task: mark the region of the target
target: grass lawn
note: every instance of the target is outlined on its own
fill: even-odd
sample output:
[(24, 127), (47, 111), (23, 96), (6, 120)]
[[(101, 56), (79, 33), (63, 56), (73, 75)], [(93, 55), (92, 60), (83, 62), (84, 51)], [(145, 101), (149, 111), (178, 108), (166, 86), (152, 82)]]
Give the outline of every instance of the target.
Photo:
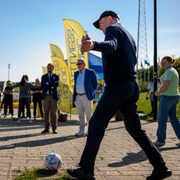
[[(151, 104), (150, 99), (146, 100), (146, 94), (148, 93), (144, 92), (146, 93), (141, 93), (139, 97), (139, 99), (137, 103), (138, 106), (137, 111), (141, 113), (142, 114), (146, 114), (148, 115), (144, 117), (140, 117), (140, 118), (145, 120), (152, 121), (153, 119), (153, 114), (149, 112), (151, 112)], [(180, 102), (177, 106), (177, 114), (180, 120)], [(71, 113), (74, 114), (78, 114), (76, 108), (72, 108)], [(97, 105), (98, 104), (93, 104), (93, 113), (95, 109)], [(180, 93), (180, 89), (179, 87), (179, 91)], [(160, 102), (158, 102), (157, 107), (159, 103)]]
[[(153, 118), (153, 114), (150, 114), (151, 110), (151, 103), (149, 99), (147, 101), (146, 98), (145, 99), (147, 93), (141, 93), (139, 98), (138, 103), (137, 101), (138, 106), (137, 110), (140, 111), (144, 112), (143, 113), (143, 114), (147, 114), (148, 115), (147, 119), (152, 120)], [(180, 120), (180, 102), (177, 106), (177, 115)], [(159, 103), (160, 102), (158, 102), (157, 107)]]
[(53, 180), (68, 180), (72, 177), (65, 172), (51, 171), (46, 169), (42, 169), (36, 168), (32, 171), (28, 171), (28, 170), (21, 172), (19, 169), (17, 172), (18, 174), (14, 180), (39, 180), (37, 179), (46, 180), (51, 180), (53, 177)]

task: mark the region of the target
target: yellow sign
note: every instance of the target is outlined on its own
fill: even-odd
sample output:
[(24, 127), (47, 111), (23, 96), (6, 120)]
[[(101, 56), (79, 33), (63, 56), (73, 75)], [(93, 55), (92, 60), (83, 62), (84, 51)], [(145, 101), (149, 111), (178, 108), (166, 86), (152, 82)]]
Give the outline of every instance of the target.
[(47, 73), (47, 67), (42, 67), (43, 75)]
[(63, 20), (64, 25), (66, 41), (67, 53), (68, 66), (70, 75), (70, 81), (72, 89), (74, 88), (74, 72), (78, 70), (76, 65), (77, 61), (79, 58), (83, 58), (85, 60), (86, 64), (86, 68), (89, 68), (88, 55), (88, 54), (86, 51), (83, 55), (81, 52), (81, 40), (84, 34), (85, 37), (85, 32), (82, 26), (77, 22), (72, 20), (66, 19)]
[(53, 44), (50, 44), (51, 52), (51, 56), (57, 56), (64, 60), (64, 58), (63, 53), (59, 47)]
[(59, 94), (58, 109), (64, 112), (70, 113), (71, 109), (70, 103), (71, 101), (70, 85), (70, 81), (69, 76), (68, 67), (65, 61), (59, 57), (54, 56), (50, 58), (52, 58), (52, 62), (54, 66), (54, 73), (57, 75), (59, 75), (59, 78), (60, 82), (58, 88)]

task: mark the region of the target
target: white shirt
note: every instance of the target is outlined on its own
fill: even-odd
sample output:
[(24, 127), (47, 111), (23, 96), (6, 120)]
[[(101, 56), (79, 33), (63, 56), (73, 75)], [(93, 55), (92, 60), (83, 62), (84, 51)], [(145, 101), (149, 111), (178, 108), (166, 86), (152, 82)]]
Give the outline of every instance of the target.
[[(154, 92), (154, 83), (152, 82), (151, 84), (150, 82), (147, 88), (148, 89), (150, 89), (150, 93)], [(159, 82), (157, 82), (157, 88), (159, 86)]]
[(77, 78), (76, 87), (76, 93), (81, 94), (85, 93), (84, 83), (85, 77), (85, 67), (82, 72), (79, 72), (79, 74)]
[[(48, 73), (48, 78), (50, 83), (50, 76), (52, 78), (53, 73), (51, 74)], [(49, 90), (47, 90), (46, 94), (49, 94)], [(51, 93), (52, 94), (53, 94), (52, 90)], [(52, 86), (51, 89), (53, 88)]]

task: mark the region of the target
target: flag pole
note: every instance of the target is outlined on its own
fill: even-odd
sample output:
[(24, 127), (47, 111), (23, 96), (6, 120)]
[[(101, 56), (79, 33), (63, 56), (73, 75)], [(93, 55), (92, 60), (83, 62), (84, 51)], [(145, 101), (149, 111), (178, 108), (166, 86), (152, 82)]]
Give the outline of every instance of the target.
[[(157, 4), (156, 0), (154, 0), (154, 93), (155, 93), (155, 92), (157, 89), (157, 6), (156, 2)], [(155, 94), (154, 95), (154, 102), (153, 109), (154, 115), (153, 119), (156, 120), (157, 116), (157, 96), (155, 96)]]

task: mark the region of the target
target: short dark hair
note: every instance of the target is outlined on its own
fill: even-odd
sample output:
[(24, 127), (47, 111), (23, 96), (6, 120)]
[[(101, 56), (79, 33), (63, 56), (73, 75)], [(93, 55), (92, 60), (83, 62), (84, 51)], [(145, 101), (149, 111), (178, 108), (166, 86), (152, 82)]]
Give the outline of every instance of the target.
[(48, 66), (52, 66), (54, 70), (54, 65), (52, 63), (48, 63), (47, 67), (48, 69)]

